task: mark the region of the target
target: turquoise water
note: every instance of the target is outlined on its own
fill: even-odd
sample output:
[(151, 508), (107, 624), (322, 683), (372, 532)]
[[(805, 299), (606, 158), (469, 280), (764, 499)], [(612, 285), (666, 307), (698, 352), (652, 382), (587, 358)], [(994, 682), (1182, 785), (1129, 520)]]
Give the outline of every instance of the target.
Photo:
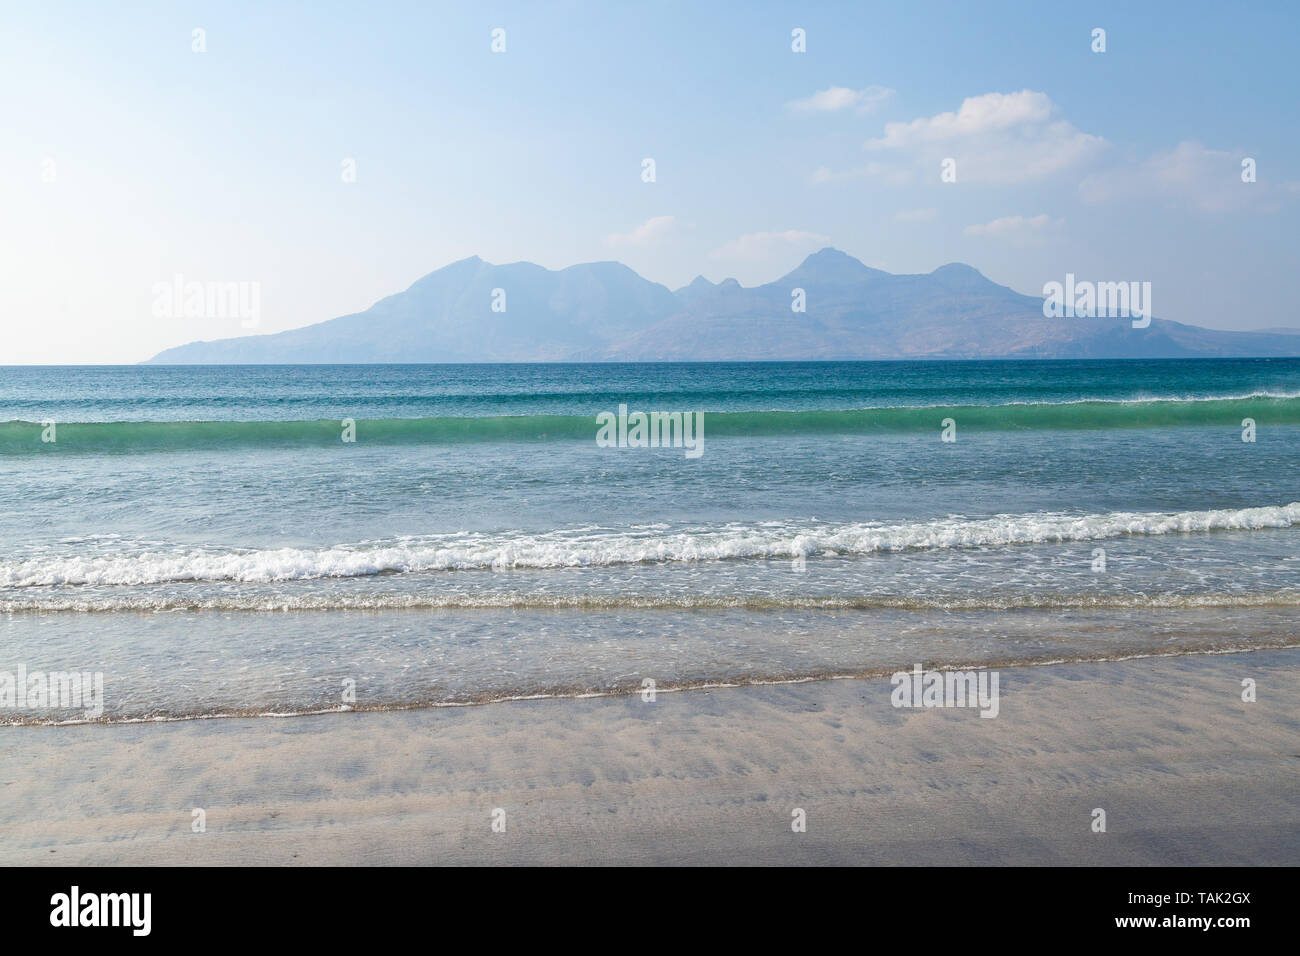
[[(663, 685), (881, 671), (913, 663), (1004, 662), (1170, 653), (1292, 643), (1300, 588), (1300, 359), (1130, 362), (782, 363), (778, 364), (0, 368), (0, 600), (6, 650), (0, 668), (103, 671), (108, 718), (306, 711), (342, 706), (338, 687), (354, 680), (358, 707), (418, 706), (533, 694), (627, 691), (649, 677)], [(703, 416), (703, 454), (693, 459), (680, 448), (599, 447), (596, 416), (619, 409)], [(71, 716), (9, 708), (0, 719), (45, 720)], [(1242, 441), (1244, 418), (1255, 421), (1255, 441)]]

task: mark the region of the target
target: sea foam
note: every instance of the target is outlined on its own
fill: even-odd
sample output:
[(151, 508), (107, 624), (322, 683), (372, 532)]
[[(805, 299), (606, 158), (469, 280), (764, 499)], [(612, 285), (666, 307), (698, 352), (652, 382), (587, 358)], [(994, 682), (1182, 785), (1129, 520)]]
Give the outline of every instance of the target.
[(76, 555), (42, 555), (0, 562), (0, 588), (72, 585), (140, 585), (192, 581), (270, 582), (417, 572), (595, 567), (629, 564), (856, 554), (921, 549), (948, 549), (1094, 540), (1131, 536), (1289, 528), (1300, 524), (1300, 502), (1277, 506), (1167, 513), (1120, 512), (1078, 515), (1051, 513), (998, 515), (984, 518), (957, 517), (898, 523), (794, 523), (732, 524), (674, 529), (661, 525), (616, 529), (589, 527), (531, 533), (518, 531), (433, 535), (339, 545), (328, 548), (142, 550)]

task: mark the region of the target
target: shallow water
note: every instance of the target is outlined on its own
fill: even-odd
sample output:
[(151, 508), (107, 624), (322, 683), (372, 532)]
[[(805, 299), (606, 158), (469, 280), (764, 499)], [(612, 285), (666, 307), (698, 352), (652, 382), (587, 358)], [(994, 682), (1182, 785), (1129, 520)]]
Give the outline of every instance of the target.
[[(0, 669), (103, 671), (106, 715), (117, 719), (460, 702), (530, 694), (625, 691), (649, 677), (664, 685), (864, 672), (905, 665), (1087, 658), (1292, 644), (1300, 594), (1300, 360), (1136, 362), (836, 363), (613, 366), (450, 366), (0, 369)], [(682, 448), (598, 448), (596, 414), (629, 409), (704, 414), (703, 455), (689, 459)], [(5, 705), (0, 680), (0, 720), (70, 720), (75, 712)], [(956, 442), (941, 441), (943, 419), (954, 420)], [(1255, 442), (1241, 441), (1245, 418), (1255, 420)], [(356, 704), (340, 697), (347, 680), (356, 682)], [(344, 418), (354, 421), (356, 442), (343, 442)]]

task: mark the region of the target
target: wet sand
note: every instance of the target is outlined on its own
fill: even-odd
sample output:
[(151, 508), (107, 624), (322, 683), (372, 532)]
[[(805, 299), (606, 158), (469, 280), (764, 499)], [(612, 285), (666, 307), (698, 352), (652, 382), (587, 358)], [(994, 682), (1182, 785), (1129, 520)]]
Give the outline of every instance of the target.
[[(973, 709), (896, 710), (887, 678), (660, 693), (653, 703), (634, 697), (529, 701), (432, 710), (123, 725), (0, 728), (6, 759), (0, 763), (0, 863), (57, 864), (1120, 864), (1300, 864), (1300, 650), (1274, 651), (1001, 669), (1000, 714), (989, 720)], [(1258, 702), (1241, 701), (1241, 680), (1257, 681)], [(1092, 832), (1094, 808), (1106, 810), (1107, 832)], [(791, 831), (793, 810), (806, 811), (807, 832)], [(504, 810), (505, 832), (493, 832), (493, 810)], [(195, 809), (204, 810), (206, 831), (194, 833)]]

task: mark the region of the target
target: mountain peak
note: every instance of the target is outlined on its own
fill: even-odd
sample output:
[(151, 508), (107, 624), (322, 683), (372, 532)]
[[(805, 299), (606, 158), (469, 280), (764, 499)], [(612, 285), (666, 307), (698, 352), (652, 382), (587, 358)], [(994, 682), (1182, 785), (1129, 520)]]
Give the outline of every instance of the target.
[(833, 247), (827, 246), (807, 256), (801, 265), (806, 265), (818, 263), (855, 263), (862, 266), (859, 260)]
[[(491, 268), (492, 264), (475, 255), (450, 263), (420, 277), (407, 290), (423, 289), (452, 282), (465, 282), (480, 269), (485, 266)], [(376, 305), (392, 301), (396, 296), (390, 296), (380, 300)]]
[(694, 301), (710, 295), (721, 287), (701, 275), (698, 275), (688, 284), (674, 291), (674, 295), (685, 301)]
[(784, 285), (791, 281), (800, 282), (807, 281), (822, 282), (853, 283), (864, 279), (887, 275), (879, 270), (870, 268), (854, 257), (831, 247), (826, 247), (808, 256), (796, 269), (776, 282)]
[(951, 262), (935, 269), (926, 277), (935, 282), (938, 287), (956, 293), (971, 293), (1002, 288), (982, 274), (978, 269), (963, 263)]
[(967, 264), (952, 261), (933, 270), (929, 275), (943, 277), (971, 277), (986, 278), (978, 270)]

